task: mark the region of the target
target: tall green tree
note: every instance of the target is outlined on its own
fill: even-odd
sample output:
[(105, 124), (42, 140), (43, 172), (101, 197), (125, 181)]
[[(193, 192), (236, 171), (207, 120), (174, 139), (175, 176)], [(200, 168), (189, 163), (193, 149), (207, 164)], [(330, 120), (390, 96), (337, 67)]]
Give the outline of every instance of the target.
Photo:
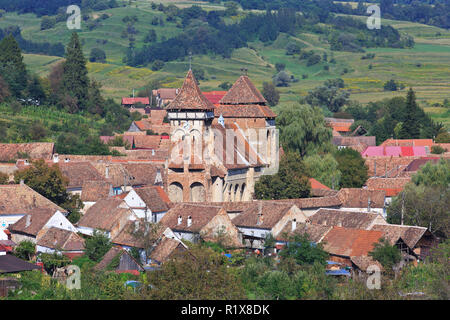
[(340, 183), (341, 175), (342, 175), (338, 168), (338, 163), (334, 157), (330, 153), (323, 156), (316, 154), (309, 156), (305, 156), (304, 161), (308, 175), (308, 176), (317, 180), (327, 186), (334, 189), (338, 187)]
[(94, 230), (93, 236), (85, 240), (85, 253), (88, 258), (93, 261), (99, 262), (107, 252), (111, 249), (112, 245), (110, 240), (107, 235), (100, 231)]
[(368, 168), (364, 160), (359, 152), (353, 149), (349, 148), (343, 148), (345, 149), (338, 150), (335, 154), (335, 158), (338, 163), (338, 169), (341, 173), (340, 188), (358, 188), (362, 187), (368, 178)]
[(23, 61), (23, 58), (21, 50), (16, 40), (12, 34), (10, 34), (4, 38), (0, 43), (0, 73), (3, 78), (7, 83), (12, 94), (17, 97), (21, 96), (22, 90), (26, 89), (27, 83), (27, 72), (26, 67)]
[(278, 90), (276, 88), (273, 83), (264, 82), (263, 85), (263, 87), (262, 94), (267, 101), (270, 106), (274, 106), (278, 104), (280, 98), (280, 94)]
[(331, 142), (332, 132), (330, 128), (325, 125), (324, 117), (322, 111), (317, 107), (311, 107), (307, 105), (295, 104), (284, 106), (280, 109), (279, 115), (276, 119), (277, 125), (280, 131), (280, 138), (283, 148), (299, 153), (302, 158), (306, 155), (331, 150), (332, 146)]
[(378, 241), (380, 242), (375, 243), (373, 250), (369, 254), (372, 258), (379, 262), (387, 272), (392, 272), (393, 268), (396, 264), (400, 262), (401, 258), (401, 253), (399, 249), (395, 245), (391, 245), (386, 239), (383, 238)]
[(258, 199), (263, 199), (267, 200), (272, 199), (281, 199), (304, 198), (309, 197), (311, 187), (307, 176), (305, 167), (299, 155), (294, 152), (287, 152), (280, 161), (280, 166), (277, 174), (263, 176), (255, 185), (255, 197)]
[(83, 109), (87, 101), (89, 85), (88, 71), (86, 65), (86, 59), (83, 54), (82, 47), (77, 33), (73, 32), (69, 43), (66, 49), (66, 60), (63, 65), (62, 85), (64, 92), (77, 99), (78, 105)]
[(419, 108), (416, 102), (415, 92), (410, 88), (407, 94), (406, 104), (406, 108), (405, 112), (406, 116), (402, 124), (401, 129), (399, 133), (399, 139), (415, 139), (420, 138), (420, 127), (421, 127), (420, 123), (419, 112)]

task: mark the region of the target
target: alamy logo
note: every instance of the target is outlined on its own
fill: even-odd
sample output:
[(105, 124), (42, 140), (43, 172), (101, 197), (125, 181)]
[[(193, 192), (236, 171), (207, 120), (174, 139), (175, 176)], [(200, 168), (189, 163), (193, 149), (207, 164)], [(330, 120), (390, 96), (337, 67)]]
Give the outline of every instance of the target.
[(371, 290), (374, 289), (381, 289), (381, 272), (380, 268), (376, 265), (370, 265), (367, 269), (367, 273), (371, 275), (367, 278), (366, 284), (367, 288)]
[(367, 28), (371, 30), (376, 29), (381, 29), (381, 11), (379, 6), (377, 5), (370, 5), (367, 9), (367, 13), (372, 15), (371, 16), (367, 18)]
[(71, 5), (67, 8), (66, 13), (68, 14), (72, 14), (68, 17), (67, 21), (67, 25), (68, 29), (72, 30), (75, 29), (81, 29), (81, 11), (79, 6), (75, 5)]

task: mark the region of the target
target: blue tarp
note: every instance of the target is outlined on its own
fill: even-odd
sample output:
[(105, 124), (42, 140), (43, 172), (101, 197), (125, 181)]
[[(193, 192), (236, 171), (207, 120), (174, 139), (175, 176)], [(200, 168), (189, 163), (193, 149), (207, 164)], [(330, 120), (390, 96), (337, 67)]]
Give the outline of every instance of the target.
[(326, 274), (329, 275), (337, 275), (335, 276), (340, 275), (349, 276), (351, 275), (349, 271), (342, 269), (340, 270), (326, 270)]

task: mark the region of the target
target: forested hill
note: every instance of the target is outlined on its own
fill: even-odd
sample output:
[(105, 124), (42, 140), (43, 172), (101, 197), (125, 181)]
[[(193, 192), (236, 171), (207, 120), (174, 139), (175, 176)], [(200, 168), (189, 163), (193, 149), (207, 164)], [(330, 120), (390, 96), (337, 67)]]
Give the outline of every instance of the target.
[[(450, 1), (446, 0), (353, 0), (352, 2), (358, 5), (353, 7), (350, 2), (326, 0), (304, 0), (300, 1), (296, 0), (235, 0), (241, 5), (243, 9), (278, 10), (281, 8), (291, 8), (308, 14), (313, 13), (320, 17), (321, 21), (324, 21), (330, 13), (336, 13), (360, 15), (365, 15), (367, 5), (371, 3), (380, 5), (381, 13), (383, 18), (415, 22), (432, 25), (444, 28), (450, 28)], [(219, 2), (216, 0), (207, 0), (212, 3)]]

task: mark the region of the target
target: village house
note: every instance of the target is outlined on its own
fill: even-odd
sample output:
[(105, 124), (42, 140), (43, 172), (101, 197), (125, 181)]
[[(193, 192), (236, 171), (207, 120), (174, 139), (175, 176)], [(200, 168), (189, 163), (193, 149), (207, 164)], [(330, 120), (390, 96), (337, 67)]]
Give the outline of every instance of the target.
[(155, 96), (157, 106), (162, 107), (172, 102), (176, 97), (179, 92), (179, 88), (161, 88), (152, 91), (153, 96)]
[(91, 236), (97, 230), (104, 232), (110, 239), (115, 237), (124, 228), (128, 221), (137, 219), (137, 217), (129, 206), (121, 198), (114, 198), (101, 199), (91, 206), (81, 218), (77, 224), (77, 228), (80, 233)]
[(337, 194), (337, 195), (341, 201), (341, 205), (340, 209), (346, 211), (373, 212), (381, 214), (385, 217), (386, 215), (386, 199), (384, 190), (377, 190), (366, 188), (341, 188)]
[(99, 200), (108, 198), (113, 196), (113, 190), (112, 185), (110, 182), (103, 180), (88, 180), (83, 182), (82, 190), (81, 195), (81, 200), (83, 203), (83, 207), (82, 212), (84, 213), (93, 205)]
[(39, 253), (58, 253), (63, 254), (68, 257), (72, 259), (75, 257), (83, 255), (85, 247), (84, 244), (85, 242), (83, 238), (79, 236), (76, 232), (68, 230), (62, 229), (59, 227), (51, 227), (47, 229), (46, 228), (46, 232), (38, 237), (36, 243), (36, 252)]
[(160, 221), (163, 216), (169, 209), (168, 205), (170, 202), (167, 195), (164, 191), (160, 186), (150, 186), (148, 187), (143, 187), (132, 189), (125, 193), (121, 194), (120, 198), (124, 200), (127, 205), (132, 209), (136, 216), (140, 219), (144, 218), (155, 223)]
[(40, 142), (36, 142), (34, 143), (18, 143), (4, 144), (0, 143), (0, 162), (7, 162), (19, 159), (24, 159), (26, 158), (31, 160), (40, 159), (51, 160), (54, 150), (54, 143)]
[(341, 210), (325, 209), (321, 209), (307, 219), (312, 224), (327, 226), (334, 226), (346, 228), (351, 229), (355, 229), (370, 230), (373, 225), (378, 224), (387, 224), (384, 218), (380, 214), (372, 212), (346, 211)]
[(65, 215), (67, 215), (67, 211), (41, 195), (22, 182), (20, 184), (0, 185), (0, 229), (6, 229), (11, 225), (15, 223), (20, 219), (33, 210), (37, 208), (45, 208), (53, 210), (53, 212), (59, 211)]
[(303, 212), (295, 205), (288, 202), (254, 201), (251, 206), (242, 211), (242, 212), (232, 219), (233, 224), (243, 233), (243, 239), (246, 247), (253, 248), (263, 248), (265, 240), (269, 235), (276, 237), (287, 224), (293, 221), (293, 223), (305, 223), (307, 218)]
[(374, 248), (375, 244), (380, 241), (383, 235), (381, 231), (365, 230), (354, 228), (349, 228), (334, 226), (325, 236), (322, 240), (324, 250), (330, 254), (330, 260), (352, 268), (352, 276), (356, 276), (363, 272), (365, 273), (370, 265), (376, 265), (381, 270), (383, 270), (382, 266), (376, 261), (371, 258), (369, 254)]
[(354, 122), (354, 119), (343, 119), (337, 118), (325, 117), (324, 119), (327, 126), (328, 126), (333, 129), (332, 130), (338, 134), (338, 136), (343, 135), (347, 135), (351, 133), (351, 127)]
[(75, 234), (77, 230), (75, 227), (60, 211), (47, 208), (35, 208), (27, 212), (27, 214), (21, 218), (15, 223), (9, 226), (8, 229), (11, 233), (11, 240), (18, 244), (23, 241), (30, 241), (36, 244), (40, 238), (51, 228), (58, 228)]
[(122, 106), (126, 107), (127, 108), (135, 107), (138, 104), (142, 104), (140, 105), (146, 106), (150, 105), (150, 101), (148, 97), (123, 97), (122, 100)]
[(170, 209), (159, 222), (162, 226), (170, 228), (178, 238), (187, 240), (195, 243), (202, 239), (206, 241), (221, 242), (226, 246), (238, 248), (242, 246), (242, 240), (240, 232), (231, 221), (225, 210), (220, 206), (210, 204), (192, 203), (179, 203)]
[(320, 243), (328, 232), (334, 227), (330, 226), (313, 224), (309, 222), (303, 223), (299, 223), (296, 221), (291, 221), (291, 223), (287, 223), (284, 227), (278, 234), (275, 238), (276, 240), (276, 249), (280, 249), (286, 245), (291, 241), (293, 237), (307, 235), (310, 241), (314, 243)]
[(393, 178), (386, 178), (372, 177), (367, 180), (365, 184), (368, 189), (379, 190), (383, 190), (385, 193), (385, 206), (388, 206), (391, 202), (393, 197), (395, 197), (401, 192), (402, 192), (406, 184), (410, 182), (412, 178), (408, 177), (400, 178), (401, 177)]
[(164, 262), (171, 255), (174, 250), (179, 250), (178, 245), (184, 248), (183, 250), (187, 249), (187, 247), (175, 234), (170, 228), (162, 226), (161, 224), (154, 224), (150, 223), (144, 219), (137, 219), (133, 221), (128, 221), (128, 223), (118, 235), (111, 240), (112, 243), (121, 247), (128, 251), (134, 248), (138, 250), (140, 258), (140, 263), (145, 266), (155, 263), (159, 265)]
[(120, 247), (113, 246), (103, 257), (100, 262), (96, 265), (94, 267), (95, 270), (113, 271), (117, 273), (124, 273), (122, 272), (131, 273), (137, 275), (144, 270), (140, 263), (126, 250)]
[(60, 169), (62, 174), (69, 180), (68, 186), (66, 188), (67, 192), (81, 196), (82, 190), (83, 185), (85, 181), (103, 181), (105, 180), (102, 175), (98, 172), (92, 164), (88, 162), (68, 161), (63, 162), (59, 162), (59, 155), (55, 154), (53, 161), (58, 164), (59, 169)]
[(382, 231), (383, 237), (393, 245), (397, 243), (401, 239), (406, 246), (411, 249), (413, 254), (419, 259), (423, 261), (430, 253), (431, 249), (438, 245), (438, 239), (426, 228), (417, 226), (413, 226), (389, 224), (375, 224), (371, 226), (370, 230)]

